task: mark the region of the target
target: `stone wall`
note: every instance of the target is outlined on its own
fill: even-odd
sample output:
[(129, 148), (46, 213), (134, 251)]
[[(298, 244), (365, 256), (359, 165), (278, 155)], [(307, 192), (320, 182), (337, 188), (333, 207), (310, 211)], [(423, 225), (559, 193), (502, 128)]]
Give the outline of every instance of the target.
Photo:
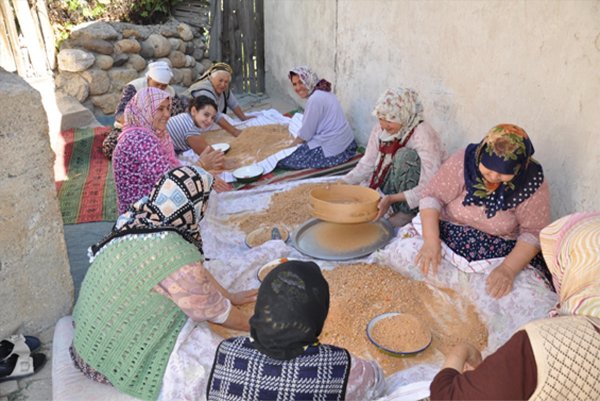
[(387, 87), (406, 86), (416, 88), (423, 100), (426, 118), (440, 133), (450, 153), (479, 139), (496, 123), (512, 122), (524, 127), (531, 137), (551, 188), (554, 218), (578, 210), (600, 210), (600, 187), (595, 176), (600, 160), (600, 137), (597, 132), (600, 122), (600, 2), (590, 1), (490, 0), (486, 1), (444, 0), (429, 2), (373, 0), (335, 1), (293, 1), (265, 0), (265, 44), (267, 93), (273, 96), (297, 100), (287, 77), (288, 70), (296, 65), (309, 64), (323, 77), (331, 81), (359, 141), (364, 144), (375, 120), (371, 112), (378, 97)]
[(42, 105), (40, 94), (17, 75), (0, 68), (0, 157), (0, 235), (0, 338), (16, 332), (36, 333), (54, 325), (59, 318), (69, 313), (73, 302), (73, 286), (64, 238), (63, 227), (55, 187), (53, 172), (54, 154), (50, 147), (46, 113)]
[(203, 31), (171, 18), (166, 24), (142, 26), (127, 23), (98, 21), (80, 25), (73, 30), (71, 36), (61, 44), (58, 56), (58, 70), (55, 80), (58, 89), (75, 98), (97, 115), (108, 115), (113, 114), (120, 99), (123, 87), (129, 82), (144, 75), (150, 61), (166, 60), (171, 66), (174, 74), (171, 84), (179, 92), (191, 85), (212, 63), (205, 57), (206, 45)]

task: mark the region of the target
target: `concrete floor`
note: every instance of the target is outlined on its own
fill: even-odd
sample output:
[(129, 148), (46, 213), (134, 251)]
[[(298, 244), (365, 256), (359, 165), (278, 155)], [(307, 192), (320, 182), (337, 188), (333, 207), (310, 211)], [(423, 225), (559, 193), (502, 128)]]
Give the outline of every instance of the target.
[[(87, 251), (89, 247), (97, 242), (110, 232), (113, 222), (97, 222), (72, 225), (64, 225), (64, 232), (71, 272), (75, 291), (75, 299), (77, 299), (81, 285), (89, 266)], [(52, 366), (52, 339), (54, 330), (50, 329), (38, 335), (43, 344), (41, 351), (47, 355), (48, 359), (44, 368), (29, 378), (16, 381), (11, 381), (0, 383), (0, 401), (41, 401), (52, 400), (52, 378), (51, 374)], [(62, 117), (56, 105), (53, 82), (41, 79), (31, 83), (42, 95), (42, 100), (48, 116), (49, 122), (50, 138), (59, 133)], [(274, 108), (283, 113), (294, 109), (298, 106), (289, 99), (272, 99), (264, 95), (242, 95), (237, 97), (244, 110), (258, 110)], [(93, 126), (101, 125), (96, 122)]]

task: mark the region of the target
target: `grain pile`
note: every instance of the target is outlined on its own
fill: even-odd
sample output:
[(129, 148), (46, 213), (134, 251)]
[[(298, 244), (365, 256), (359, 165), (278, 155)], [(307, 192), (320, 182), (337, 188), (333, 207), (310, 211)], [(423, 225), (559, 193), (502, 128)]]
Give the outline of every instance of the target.
[[(358, 356), (376, 359), (388, 375), (416, 364), (433, 360), (435, 349), (445, 353), (454, 345), (462, 340), (469, 341), (481, 350), (487, 343), (487, 330), (477, 314), (475, 308), (451, 289), (433, 290), (424, 283), (407, 278), (385, 266), (361, 264), (339, 266), (332, 270), (323, 272), (329, 284), (331, 293), (330, 311), (321, 338), (321, 342), (341, 346)], [(431, 331), (433, 338), (431, 346), (421, 354), (408, 358), (400, 358), (387, 355), (376, 348), (368, 339), (365, 333), (367, 325), (371, 319), (385, 312), (400, 312), (409, 313), (419, 317), (424, 328)]]
[(232, 169), (256, 163), (274, 154), (283, 149), (290, 147), (293, 141), (293, 137), (289, 134), (287, 125), (273, 124), (268, 125), (245, 128), (238, 137), (234, 137), (224, 130), (212, 131), (203, 134), (209, 144), (224, 142), (230, 144), (231, 148), (225, 156), (226, 169)]
[(328, 184), (302, 184), (293, 188), (283, 192), (277, 192), (271, 198), (269, 206), (266, 210), (254, 213), (245, 213), (242, 215), (229, 217), (229, 222), (237, 225), (241, 230), (247, 234), (259, 227), (279, 225), (286, 227), (291, 231), (311, 218), (312, 216), (309, 211), (308, 194), (314, 188), (327, 185)]
[(314, 226), (314, 237), (320, 247), (333, 253), (344, 253), (358, 250), (370, 246), (387, 234), (381, 225), (374, 223), (352, 224), (340, 224), (323, 222)]

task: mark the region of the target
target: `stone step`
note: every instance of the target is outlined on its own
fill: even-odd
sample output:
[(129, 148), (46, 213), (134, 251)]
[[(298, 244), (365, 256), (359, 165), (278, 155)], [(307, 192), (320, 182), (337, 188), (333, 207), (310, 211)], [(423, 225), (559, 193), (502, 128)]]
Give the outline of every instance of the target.
[(61, 131), (73, 128), (100, 126), (101, 125), (91, 111), (85, 107), (76, 99), (57, 90), (56, 97), (56, 102), (59, 112), (62, 115), (60, 129)]

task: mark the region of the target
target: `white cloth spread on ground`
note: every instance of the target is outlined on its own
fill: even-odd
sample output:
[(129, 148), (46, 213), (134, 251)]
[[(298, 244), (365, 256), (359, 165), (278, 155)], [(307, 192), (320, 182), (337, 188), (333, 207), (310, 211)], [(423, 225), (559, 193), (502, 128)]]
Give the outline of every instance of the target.
[[(493, 352), (524, 324), (535, 319), (544, 318), (557, 301), (556, 295), (547, 288), (530, 268), (516, 276), (513, 292), (497, 301), (487, 295), (485, 288), (486, 273), (467, 273), (451, 265), (451, 260), (456, 261), (456, 255), (450, 255), (447, 248), (443, 250), (443, 260), (437, 275), (424, 278), (414, 263), (414, 258), (423, 243), (415, 224), (410, 224), (399, 230), (395, 239), (384, 248), (367, 257), (349, 263), (377, 263), (389, 266), (405, 276), (431, 284), (431, 288), (436, 292), (436, 287), (446, 287), (454, 290), (476, 306), (489, 331), (488, 345), (482, 354), (487, 355)], [(239, 291), (258, 287), (257, 271), (264, 264), (281, 257), (311, 259), (297, 252), (291, 245), (280, 240), (269, 241), (258, 247), (249, 250), (244, 242), (245, 233), (227, 223), (228, 216), (249, 211), (256, 212), (266, 209), (272, 195), (304, 183), (336, 181), (338, 177), (326, 177), (266, 186), (250, 190), (211, 194), (206, 215), (201, 224), (205, 255), (208, 259), (206, 266), (220, 283), (231, 291)], [(178, 337), (163, 383), (161, 399), (204, 399), (207, 382), (219, 337), (210, 331), (205, 323), (199, 324), (189, 321)], [(435, 362), (415, 366), (386, 377), (386, 395), (378, 400), (392, 401), (397, 399), (410, 400), (411, 383), (416, 397), (424, 392), (427, 386), (413, 383), (431, 381), (443, 362), (441, 353)], [(316, 261), (324, 269), (330, 269), (342, 263), (327, 261)], [(491, 271), (500, 261), (490, 262), (486, 272)]]
[[(275, 124), (288, 125), (292, 119), (283, 115), (275, 109), (269, 109), (260, 111), (245, 113), (248, 115), (257, 117), (244, 121), (225, 116), (230, 123), (240, 129), (257, 126)], [(263, 174), (268, 174), (274, 170), (278, 162), (291, 154), (296, 150), (297, 146), (293, 146), (279, 151), (256, 163), (259, 166), (263, 169)], [(179, 159), (185, 164), (189, 165), (198, 163), (200, 157), (191, 149), (179, 154)], [(220, 174), (220, 178), (229, 183), (237, 181), (231, 172), (227, 171)], [(211, 129), (220, 129), (219, 125), (213, 124), (215, 128), (211, 127)]]

